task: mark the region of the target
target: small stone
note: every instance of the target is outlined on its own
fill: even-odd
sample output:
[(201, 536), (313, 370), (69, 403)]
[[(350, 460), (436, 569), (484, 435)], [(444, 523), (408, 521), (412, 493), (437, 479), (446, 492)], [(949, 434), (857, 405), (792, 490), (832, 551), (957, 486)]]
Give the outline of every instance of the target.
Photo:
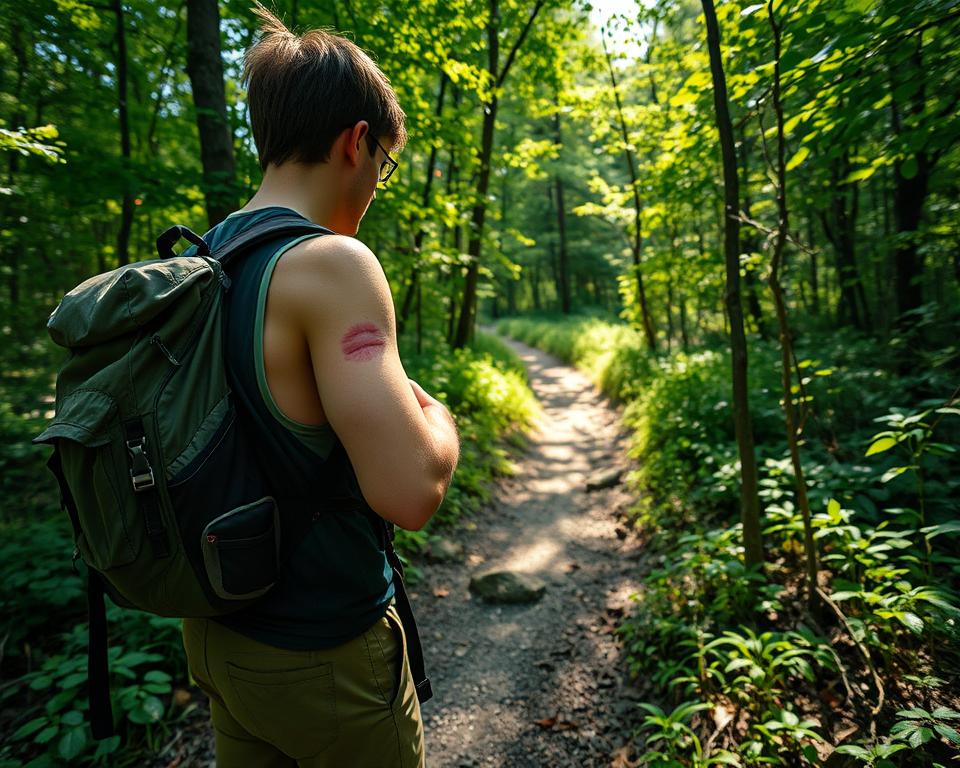
[(436, 563), (449, 563), (462, 562), (465, 558), (465, 551), (464, 547), (461, 543), (452, 541), (444, 538), (438, 538), (431, 542), (426, 553), (426, 558), (429, 562)]
[(602, 471), (597, 473), (587, 480), (586, 487), (586, 491), (588, 492), (615, 487), (620, 484), (624, 470), (621, 468), (615, 468)]
[(541, 599), (546, 589), (545, 583), (535, 577), (521, 573), (509, 571), (489, 571), (471, 577), (469, 589), (484, 601), (490, 603), (523, 604), (536, 602)]

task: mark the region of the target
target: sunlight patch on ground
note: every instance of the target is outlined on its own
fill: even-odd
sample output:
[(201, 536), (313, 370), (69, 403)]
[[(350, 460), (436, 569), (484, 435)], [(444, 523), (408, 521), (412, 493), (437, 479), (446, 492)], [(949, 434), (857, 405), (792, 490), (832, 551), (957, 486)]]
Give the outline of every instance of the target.
[(505, 569), (527, 573), (547, 570), (557, 566), (562, 546), (555, 540), (544, 538), (540, 538), (527, 546), (514, 549), (508, 555), (502, 564)]

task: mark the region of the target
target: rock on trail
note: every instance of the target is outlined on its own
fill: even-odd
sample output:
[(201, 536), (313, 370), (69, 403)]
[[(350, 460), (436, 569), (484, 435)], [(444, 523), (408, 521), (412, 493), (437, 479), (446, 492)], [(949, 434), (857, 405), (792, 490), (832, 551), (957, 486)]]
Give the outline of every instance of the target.
[[(619, 415), (581, 373), (538, 350), (510, 341), (527, 366), (532, 387), (544, 407), (543, 417), (518, 463), (519, 474), (501, 483), (495, 505), (445, 535), (466, 545), (466, 560), (423, 564), (424, 579), (411, 589), (435, 697), (423, 707), (429, 768), (551, 768), (609, 766), (640, 717), (613, 629), (635, 590), (641, 550), (634, 536), (621, 537), (617, 529), (630, 500), (619, 479), (624, 466), (626, 437), (619, 426)], [(546, 587), (540, 599), (530, 604), (490, 604), (470, 591), (470, 578), (503, 570)]]

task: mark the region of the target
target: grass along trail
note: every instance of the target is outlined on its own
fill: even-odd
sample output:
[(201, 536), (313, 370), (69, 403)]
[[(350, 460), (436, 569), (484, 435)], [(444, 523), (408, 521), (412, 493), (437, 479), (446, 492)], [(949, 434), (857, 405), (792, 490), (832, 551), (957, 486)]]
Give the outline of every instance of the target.
[[(496, 503), (452, 536), (465, 546), (465, 561), (424, 566), (424, 579), (412, 589), (435, 698), (423, 707), (429, 768), (609, 766), (614, 763), (637, 716), (636, 705), (613, 630), (634, 588), (640, 544), (619, 525), (630, 498), (620, 485), (587, 492), (588, 482), (626, 468), (626, 436), (620, 427), (619, 415), (583, 374), (540, 351), (512, 341), (506, 341), (526, 363), (532, 388), (543, 406), (543, 416), (518, 464), (519, 474), (500, 483)], [(543, 599), (530, 605), (489, 605), (469, 593), (470, 576), (492, 569), (504, 569), (535, 576), (547, 584)]]

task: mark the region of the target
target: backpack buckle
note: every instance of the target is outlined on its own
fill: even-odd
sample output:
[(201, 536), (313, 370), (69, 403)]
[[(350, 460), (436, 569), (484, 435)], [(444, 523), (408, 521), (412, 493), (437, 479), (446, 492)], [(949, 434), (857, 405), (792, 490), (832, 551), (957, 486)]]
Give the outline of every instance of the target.
[(136, 439), (125, 441), (131, 462), (130, 474), (134, 492), (140, 492), (154, 487), (156, 483), (153, 471), (145, 452), (146, 439), (144, 435)]

